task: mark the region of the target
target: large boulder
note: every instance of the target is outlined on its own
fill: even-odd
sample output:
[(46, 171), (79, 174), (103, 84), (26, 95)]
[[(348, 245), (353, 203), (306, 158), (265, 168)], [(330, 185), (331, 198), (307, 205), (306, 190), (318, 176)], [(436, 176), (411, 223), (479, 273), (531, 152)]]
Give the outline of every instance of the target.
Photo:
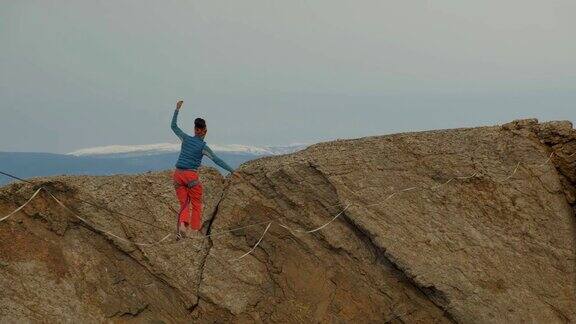
[(574, 214), (576, 174), (576, 132), (568, 122), (539, 123), (535, 120), (520, 120), (501, 126), (401, 134), (322, 143), (294, 154), (255, 160), (242, 166), (239, 177), (224, 179), (213, 169), (201, 170), (205, 191), (204, 231), (209, 239), (176, 241), (171, 237), (155, 245), (136, 245), (114, 237), (110, 233), (136, 243), (157, 242), (174, 232), (176, 204), (169, 172), (107, 177), (59, 177), (33, 180), (34, 184), (16, 184), (0, 189), (0, 215), (6, 214), (26, 201), (38, 186), (45, 186), (87, 223), (62, 208), (44, 191), (18, 214), (0, 224), (0, 316), (0, 321), (58, 321), (269, 322), (469, 322), (492, 323), (515, 322), (559, 323), (576, 321), (576, 218)]

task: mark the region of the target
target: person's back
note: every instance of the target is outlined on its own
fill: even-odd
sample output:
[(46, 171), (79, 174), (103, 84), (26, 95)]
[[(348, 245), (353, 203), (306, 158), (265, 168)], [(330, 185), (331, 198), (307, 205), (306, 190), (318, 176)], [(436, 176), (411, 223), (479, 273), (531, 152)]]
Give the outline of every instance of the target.
[(202, 196), (203, 188), (198, 176), (198, 172), (203, 156), (206, 155), (219, 166), (230, 172), (234, 171), (231, 167), (218, 157), (214, 153), (207, 145), (204, 140), (207, 133), (207, 129), (205, 121), (200, 118), (196, 118), (195, 123), (195, 135), (191, 136), (182, 131), (177, 124), (178, 113), (184, 101), (178, 101), (172, 120), (171, 127), (175, 134), (179, 137), (182, 142), (180, 154), (176, 163), (176, 169), (174, 172), (173, 178), (177, 196), (180, 202), (181, 207), (178, 220), (178, 226), (179, 234), (189, 228), (195, 231), (199, 231), (201, 227), (202, 201)]
[(206, 144), (202, 138), (195, 136), (190, 136), (186, 134), (181, 138), (182, 142), (181, 149), (176, 165), (176, 168), (186, 170), (196, 170), (200, 167), (203, 155), (203, 152), (206, 146)]

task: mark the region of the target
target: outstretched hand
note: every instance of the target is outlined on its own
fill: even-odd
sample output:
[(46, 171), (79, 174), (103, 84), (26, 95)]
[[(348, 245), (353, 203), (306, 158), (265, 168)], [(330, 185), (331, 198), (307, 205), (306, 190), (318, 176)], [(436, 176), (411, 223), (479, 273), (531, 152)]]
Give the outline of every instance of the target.
[(179, 100), (176, 105), (176, 109), (180, 109), (181, 108), (183, 104), (183, 100)]
[(228, 176), (224, 179), (226, 179), (225, 184), (226, 182), (225, 187), (227, 189), (229, 187), (235, 182), (244, 180), (244, 179), (240, 174), (238, 171), (235, 171), (228, 174)]

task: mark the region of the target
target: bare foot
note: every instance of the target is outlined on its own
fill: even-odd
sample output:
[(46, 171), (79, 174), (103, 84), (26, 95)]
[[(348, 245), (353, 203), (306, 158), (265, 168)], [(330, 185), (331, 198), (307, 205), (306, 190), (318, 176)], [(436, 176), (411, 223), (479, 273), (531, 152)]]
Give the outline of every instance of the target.
[(187, 237), (188, 235), (188, 228), (184, 223), (180, 223), (179, 226), (179, 234), (183, 237)]

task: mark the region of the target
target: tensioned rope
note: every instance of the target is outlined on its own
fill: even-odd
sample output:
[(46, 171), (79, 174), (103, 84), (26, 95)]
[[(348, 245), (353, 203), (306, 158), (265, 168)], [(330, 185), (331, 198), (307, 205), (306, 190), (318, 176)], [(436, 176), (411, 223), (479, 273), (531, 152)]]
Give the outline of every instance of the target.
[(350, 206), (352, 204), (347, 204), (343, 210), (334, 216), (331, 220), (317, 228), (310, 230), (305, 230), (293, 229), (281, 223), (278, 225), (286, 229), (292, 233), (303, 233), (310, 234), (318, 231), (321, 230), (330, 224), (343, 214)]
[[(64, 204), (46, 187), (39, 187), (28, 201), (6, 216), (0, 218), (0, 222), (7, 219), (22, 209), (36, 197), (40, 190), (44, 189), (61, 207), (67, 210), (83, 222), (98, 231), (125, 242), (141, 246), (151, 246), (160, 244), (167, 240), (173, 234), (168, 234), (158, 241), (149, 243), (138, 243), (119, 236), (93, 225), (88, 221), (80, 216)], [(268, 224), (262, 235), (250, 251), (239, 257), (229, 261), (237, 261), (252, 253), (259, 245), (274, 222), (287, 217), (281, 217), (276, 219), (247, 225), (217, 232), (208, 235), (204, 235), (194, 239), (204, 239), (222, 235), (250, 227)], [(321, 230), (329, 225), (342, 215), (350, 206), (355, 204), (347, 204), (344, 209), (327, 222), (320, 226), (311, 230), (307, 230), (293, 229), (279, 222), (278, 224), (293, 234), (296, 233), (303, 233), (310, 234)], [(402, 193), (419, 189), (428, 189), (427, 187), (412, 187), (400, 190), (391, 194), (381, 202), (362, 206), (366, 207), (379, 205), (385, 203), (392, 198)], [(470, 176), (458, 177), (454, 177), (443, 183), (430, 187), (429, 189), (436, 190), (449, 183), (455, 180), (462, 180), (471, 179), (480, 173), (476, 172)], [(518, 171), (522, 163), (518, 162), (510, 175), (504, 178), (500, 179), (492, 177), (495, 182), (504, 182), (510, 180)], [(528, 164), (524, 163), (525, 167), (534, 165), (540, 167), (544, 166), (550, 162), (556, 153), (552, 152), (546, 161), (541, 164)], [(0, 171), (0, 173), (9, 177), (32, 184), (34, 183), (4, 172)], [(131, 218), (133, 217), (117, 212), (114, 213)], [(568, 159), (576, 155), (576, 152), (568, 156)], [(153, 224), (146, 222), (142, 222), (149, 225), (154, 226)], [(103, 208), (110, 212), (114, 212), (107, 208)], [(79, 198), (78, 200), (85, 202)]]
[[(435, 185), (429, 188), (424, 186), (420, 187), (411, 187), (399, 190), (389, 195), (381, 202), (370, 204), (364, 204), (360, 206), (367, 207), (381, 205), (396, 196), (405, 192), (417, 190), (423, 190), (427, 189), (432, 190), (436, 190), (456, 180), (465, 180), (473, 178), (480, 174), (480, 172), (476, 172), (469, 176), (454, 177), (438, 185)], [(313, 233), (325, 227), (334, 221), (340, 216), (341, 216), (348, 207), (360, 204), (355, 203), (349, 204), (331, 220), (318, 228), (309, 231), (293, 229), (281, 223), (278, 224), (292, 233)], [(495, 181), (501, 183), (509, 180), (516, 175), (522, 163), (518, 162), (515, 166), (512, 173), (504, 178), (490, 177)], [(542, 167), (549, 163), (555, 153), (553, 151), (548, 159), (543, 164), (533, 164), (533, 166)], [(570, 158), (576, 155), (576, 152), (567, 157)], [(531, 166), (531, 164), (523, 164), (526, 166)]]
[(56, 197), (50, 192), (47, 193), (63, 208), (70, 212), (74, 216), (83, 222), (92, 227), (96, 230), (103, 233), (107, 234), (115, 238), (125, 242), (140, 246), (150, 246), (159, 244), (169, 238), (173, 234), (169, 234), (165, 236), (160, 240), (156, 242), (150, 243), (139, 243), (131, 241), (128, 239), (119, 236), (98, 227), (92, 224), (82, 217), (80, 216), (71, 209), (64, 204)]
[(0, 222), (1, 222), (7, 219), (18, 212), (22, 209), (35, 198), (42, 189), (43, 188), (39, 188), (39, 189), (35, 191), (33, 195), (22, 205), (7, 215), (1, 218), (0, 217)]
[(237, 261), (245, 257), (253, 252), (259, 245), (263, 239), (265, 235), (266, 234), (273, 223), (274, 222), (270, 222), (267, 226), (260, 238), (253, 247), (253, 248), (241, 256), (236, 258), (230, 259), (230, 261)]
[[(98, 209), (105, 210), (112, 214), (116, 214), (121, 216), (150, 226), (159, 229), (170, 232), (173, 231), (168, 229), (146, 221), (117, 211), (112, 210), (107, 207), (100, 205), (78, 197), (74, 197), (71, 199), (76, 200), (89, 205)], [(14, 179), (20, 181), (33, 185), (37, 185), (32, 182), (2, 171), (0, 173), (6, 176)], [(39, 189), (43, 189), (48, 192), (52, 192), (48, 187), (43, 186)]]
[[(111, 210), (109, 208), (101, 206), (79, 198), (76, 199), (89, 205), (109, 211), (109, 212), (118, 214), (154, 227), (159, 228), (153, 224), (138, 219), (122, 213)], [(247, 228), (264, 224), (267, 224), (269, 221), (262, 222), (251, 224), (244, 226), (214, 233), (196, 239), (201, 239), (213, 236), (217, 236)], [(455, 180), (460, 180), (469, 179), (474, 177), (479, 174), (477, 172), (469, 176), (452, 178), (445, 182), (431, 188), (432, 189), (437, 189)], [(418, 189), (416, 186), (411, 188), (407, 188), (391, 194), (384, 201), (388, 200), (401, 193)], [(520, 163), (518, 163), (511, 175), (501, 180), (495, 179), (495, 181), (502, 182), (507, 180), (514, 176), (518, 170)], [(296, 231), (299, 232), (314, 232), (324, 227), (335, 220), (343, 211), (341, 211), (334, 219), (316, 229), (309, 231)], [(20, 178), (4, 172), (0, 171), (0, 173), (15, 179), (32, 184), (34, 183)], [(555, 153), (553, 152), (546, 161), (538, 166), (544, 166), (550, 161)], [(364, 206), (372, 206), (384, 203), (384, 202), (367, 205)], [(10, 216), (24, 207), (23, 205), (17, 210), (10, 214)], [(576, 152), (567, 157), (576, 156)], [(336, 204), (338, 205), (326, 206), (329, 207), (334, 207), (342, 204)], [(274, 219), (277, 220), (285, 217)], [(349, 208), (349, 205), (344, 208)]]

